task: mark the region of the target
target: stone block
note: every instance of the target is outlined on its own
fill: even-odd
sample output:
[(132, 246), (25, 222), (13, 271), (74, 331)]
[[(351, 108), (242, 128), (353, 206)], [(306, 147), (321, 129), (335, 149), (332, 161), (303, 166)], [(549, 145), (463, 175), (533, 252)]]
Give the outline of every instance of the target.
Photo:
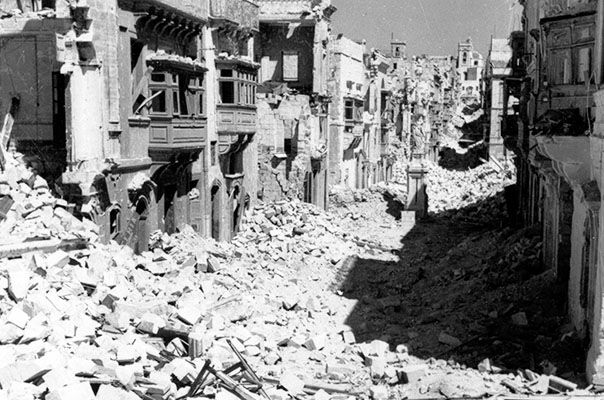
[(401, 369), (397, 370), (397, 374), (400, 382), (405, 384), (410, 383), (414, 383), (418, 381), (425, 376), (427, 369), (425, 365), (409, 365)]
[(281, 386), (293, 395), (302, 394), (305, 384), (300, 378), (290, 371), (286, 371), (282, 376), (279, 382), (280, 387)]

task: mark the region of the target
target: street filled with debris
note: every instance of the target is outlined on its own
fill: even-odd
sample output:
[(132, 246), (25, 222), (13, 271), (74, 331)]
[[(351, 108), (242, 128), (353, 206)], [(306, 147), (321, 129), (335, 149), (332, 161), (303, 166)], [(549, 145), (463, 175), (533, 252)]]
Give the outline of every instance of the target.
[(0, 400), (463, 400), (604, 400), (604, 221), (602, 187), (604, 180), (604, 8), (602, 0), (483, 0), (479, 2), (401, 1), (313, 0), (0, 0)]
[[(467, 184), (467, 194), (486, 188), (472, 185), (471, 175), (488, 175), (492, 197), (445, 205), (442, 199), (451, 196), (450, 189), (430, 185), (432, 216), (420, 223), (404, 208), (387, 187), (337, 194), (331, 213), (303, 203), (281, 201), (258, 205), (246, 216), (240, 233), (230, 244), (202, 238), (184, 224), (175, 235), (153, 232), (149, 251), (136, 256), (131, 248), (113, 243), (103, 245), (97, 241), (94, 224), (76, 219), (67, 210), (67, 204), (51, 196), (45, 181), (13, 160), (0, 187), (16, 201), (7, 212), (0, 228), (5, 233), (0, 246), (0, 310), (0, 398), (93, 399), (163, 398), (274, 399), (311, 395), (317, 399), (348, 397), (394, 398), (479, 397), (509, 394), (588, 393), (578, 389), (580, 361), (574, 348), (581, 345), (561, 321), (551, 274), (539, 269), (539, 236), (532, 230), (496, 229), (487, 224), (476, 226), (483, 216), (491, 223), (493, 213), (476, 203), (495, 201), (508, 173), (487, 164), (477, 171), (456, 174)], [(462, 214), (469, 207), (472, 223), (450, 217), (451, 208)], [(444, 179), (436, 172), (430, 172), (430, 179)]]

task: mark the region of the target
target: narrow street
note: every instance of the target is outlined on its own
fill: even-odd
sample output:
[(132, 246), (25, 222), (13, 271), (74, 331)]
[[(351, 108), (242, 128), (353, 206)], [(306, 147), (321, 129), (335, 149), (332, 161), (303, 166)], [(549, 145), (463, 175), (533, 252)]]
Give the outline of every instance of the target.
[(604, 391), (604, 119), (604, 0), (491, 0), (447, 2), (440, 0), (0, 0), (0, 400), (604, 400)]
[[(351, 231), (384, 238), (379, 244), (397, 255), (396, 261), (362, 256), (339, 271), (334, 287), (341, 291), (345, 298), (358, 301), (346, 320), (361, 342), (387, 338), (389, 343), (405, 343), (412, 354), (427, 359), (433, 357), (454, 360), (469, 367), (475, 367), (487, 357), (496, 366), (511, 371), (524, 368), (539, 370), (539, 363), (546, 360), (557, 366), (560, 374), (580, 370), (583, 360), (568, 355), (579, 355), (581, 344), (571, 335), (564, 335), (573, 331), (564, 325), (563, 289), (555, 280), (551, 272), (544, 271), (539, 260), (540, 240), (536, 229), (491, 228), (452, 222), (450, 218), (437, 216), (417, 223), (395, 243), (390, 239), (408, 229), (385, 228), (386, 224), (373, 225), (370, 220), (364, 219), (350, 223)], [(452, 346), (438, 342), (441, 331), (459, 339), (460, 344)], [(517, 326), (512, 321), (512, 315), (521, 312), (527, 315), (527, 326)], [(373, 209), (380, 205), (368, 203), (362, 208)]]

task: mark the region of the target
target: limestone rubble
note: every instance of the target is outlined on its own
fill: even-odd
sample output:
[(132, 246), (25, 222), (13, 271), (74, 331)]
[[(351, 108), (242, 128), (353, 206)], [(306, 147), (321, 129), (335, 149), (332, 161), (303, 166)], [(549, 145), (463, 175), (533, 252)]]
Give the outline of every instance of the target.
[[(85, 399), (184, 398), (207, 359), (216, 370), (223, 370), (237, 361), (227, 342), (229, 338), (265, 383), (268, 395), (275, 400), (306, 393), (322, 399), (340, 393), (362, 397), (391, 393), (482, 396), (508, 392), (512, 384), (538, 393), (538, 380), (531, 386), (531, 377), (493, 373), (494, 367), (471, 370), (450, 361), (414, 358), (403, 343), (388, 343), (388, 337), (357, 344), (353, 330), (343, 322), (357, 301), (346, 298), (332, 282), (357, 256), (394, 261), (397, 257), (377, 242), (344, 230), (345, 221), (355, 216), (336, 216), (304, 203), (286, 201), (258, 205), (246, 217), (241, 232), (231, 244), (201, 238), (185, 224), (174, 237), (158, 232), (152, 235), (151, 251), (136, 255), (130, 248), (113, 243), (104, 246), (95, 238), (92, 222), (71, 217), (65, 204), (52, 198), (44, 184), (15, 160), (5, 174), (4, 187), (17, 200), (2, 222), (3, 243), (26, 246), (32, 238), (48, 240), (74, 238), (87, 239), (87, 245), (76, 249), (61, 246), (9, 256), (0, 260), (0, 398)], [(235, 398), (226, 388), (216, 385), (205, 388), (201, 397)], [(446, 343), (460, 345), (458, 339), (451, 337)]]

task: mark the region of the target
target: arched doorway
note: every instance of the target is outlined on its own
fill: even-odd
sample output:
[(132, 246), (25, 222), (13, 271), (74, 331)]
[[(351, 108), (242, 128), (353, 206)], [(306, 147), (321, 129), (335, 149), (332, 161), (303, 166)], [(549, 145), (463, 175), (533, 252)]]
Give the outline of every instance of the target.
[(149, 202), (147, 198), (142, 196), (137, 199), (135, 211), (136, 215), (138, 215), (138, 220), (137, 220), (135, 229), (136, 233), (136, 240), (133, 247), (136, 254), (140, 254), (145, 251), (147, 251), (149, 247), (150, 229), (148, 221), (149, 211)]
[(221, 196), (220, 190), (221, 188), (219, 184), (213, 184), (211, 191), (211, 235), (216, 241), (220, 240), (221, 236), (220, 232), (221, 230), (221, 225), (220, 221), (221, 217)]
[(304, 202), (308, 203), (312, 203), (312, 192), (313, 182), (312, 173), (309, 171), (305, 173), (304, 184), (303, 189), (304, 187), (303, 200)]
[(231, 198), (231, 202), (232, 222), (231, 231), (233, 238), (239, 231), (241, 218), (242, 206), (240, 199), (241, 195), (241, 190), (239, 186), (236, 186), (233, 190)]

